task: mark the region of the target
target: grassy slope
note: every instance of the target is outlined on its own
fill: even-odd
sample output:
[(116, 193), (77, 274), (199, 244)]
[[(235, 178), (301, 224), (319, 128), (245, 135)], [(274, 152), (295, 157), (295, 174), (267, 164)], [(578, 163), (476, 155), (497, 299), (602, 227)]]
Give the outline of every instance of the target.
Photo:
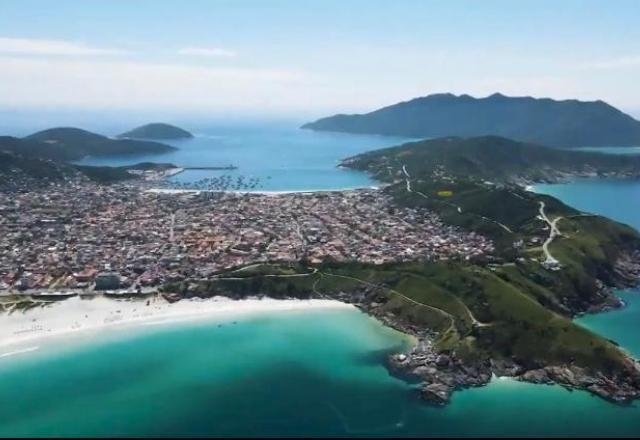
[[(516, 187), (502, 188), (461, 181), (454, 183), (446, 181), (413, 182), (414, 191), (421, 191), (427, 198), (407, 192), (404, 184), (397, 184), (387, 189), (400, 204), (425, 207), (438, 213), (445, 222), (476, 231), (493, 239), (497, 246), (498, 262), (503, 264), (498, 273), (526, 288), (527, 292), (546, 306), (558, 311), (583, 311), (604, 300), (598, 286), (597, 280), (611, 286), (617, 283), (614, 271), (615, 262), (623, 251), (630, 249), (640, 249), (640, 235), (629, 227), (602, 217), (585, 215), (549, 196), (533, 194)], [(544, 258), (540, 244), (549, 235), (545, 224), (538, 218), (540, 201), (544, 201), (546, 214), (551, 219), (563, 217), (557, 224), (563, 235), (556, 238), (549, 248), (551, 252), (563, 265), (563, 271), (551, 272), (543, 268), (538, 262)], [(452, 190), (452, 196), (440, 197), (437, 192), (443, 189)], [(514, 243), (520, 240), (526, 244), (520, 251), (514, 248)], [(539, 242), (534, 244), (530, 242), (535, 239)], [(509, 231), (497, 223), (507, 226)]]
[[(452, 351), (462, 358), (514, 358), (529, 366), (573, 364), (598, 371), (619, 372), (624, 370), (624, 356), (613, 343), (575, 324), (568, 318), (552, 311), (542, 305), (519, 285), (505, 281), (501, 276), (485, 268), (456, 262), (412, 263), (378, 266), (355, 264), (326, 264), (318, 267), (318, 272), (314, 273), (299, 266), (266, 265), (258, 269), (221, 274), (234, 279), (219, 278), (191, 285), (183, 283), (166, 286), (166, 290), (180, 292), (186, 295), (208, 296), (218, 294), (239, 298), (261, 292), (273, 297), (292, 297), (307, 298), (318, 294), (330, 297), (348, 297), (355, 302), (362, 300), (363, 290), (369, 290), (368, 302), (376, 302), (384, 313), (422, 329), (426, 328), (439, 333), (438, 346), (442, 351)], [(302, 277), (290, 277), (292, 272), (309, 274)], [(244, 276), (238, 279), (239, 272)]]

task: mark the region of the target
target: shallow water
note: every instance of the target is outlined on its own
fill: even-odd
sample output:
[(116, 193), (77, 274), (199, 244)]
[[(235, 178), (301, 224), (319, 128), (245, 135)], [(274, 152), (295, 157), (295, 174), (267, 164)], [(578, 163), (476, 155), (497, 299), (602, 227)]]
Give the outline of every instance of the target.
[(0, 363), (0, 435), (104, 436), (109, 435), (164, 436), (251, 435), (351, 435), (374, 436), (397, 435), (599, 435), (633, 435), (640, 431), (640, 409), (618, 407), (581, 392), (569, 392), (559, 387), (533, 385), (499, 378), (486, 387), (457, 393), (447, 408), (433, 408), (419, 401), (411, 385), (389, 375), (382, 364), (385, 355), (406, 346), (408, 339), (355, 310), (323, 310), (272, 314), (223, 322), (203, 322), (150, 329), (146, 328), (125, 336), (87, 339), (57, 347), (45, 347), (35, 354), (13, 357)]

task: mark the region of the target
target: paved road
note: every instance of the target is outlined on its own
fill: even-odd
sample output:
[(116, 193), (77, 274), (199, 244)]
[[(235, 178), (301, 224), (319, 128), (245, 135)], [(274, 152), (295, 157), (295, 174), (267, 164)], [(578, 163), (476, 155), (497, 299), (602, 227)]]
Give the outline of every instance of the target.
[(402, 168), (404, 175), (405, 173), (406, 179), (406, 190), (409, 192), (413, 192), (411, 188), (410, 181), (410, 175), (409, 175), (405, 165), (403, 163)]

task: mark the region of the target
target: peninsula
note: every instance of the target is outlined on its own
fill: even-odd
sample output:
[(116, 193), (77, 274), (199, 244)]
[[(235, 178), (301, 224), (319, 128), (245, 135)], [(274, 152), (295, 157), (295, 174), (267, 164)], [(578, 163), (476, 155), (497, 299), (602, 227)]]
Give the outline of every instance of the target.
[(640, 155), (621, 155), (561, 149), (520, 142), (498, 136), (465, 137), (447, 137), (418, 141), (365, 153), (342, 161), (341, 166), (362, 170), (372, 174), (376, 179), (387, 182), (403, 178), (406, 174), (401, 165), (406, 165), (411, 175), (418, 176), (422, 179), (440, 179), (445, 176), (482, 182), (488, 181), (504, 184), (514, 184), (524, 186), (532, 183), (551, 182), (558, 182), (577, 177), (640, 177)]
[(560, 147), (613, 146), (640, 146), (640, 122), (602, 101), (555, 100), (546, 98), (520, 97), (510, 97), (497, 93), (483, 98), (445, 93), (417, 98), (386, 107), (364, 114), (341, 114), (320, 119), (304, 125), (305, 129), (354, 133), (388, 135), (421, 138), (433, 138), (447, 136), (471, 136), (498, 135), (521, 141)]
[[(629, 156), (619, 163), (587, 152), (571, 167), (554, 156), (563, 152), (500, 138), (458, 139), (433, 141), (433, 157), (415, 156), (431, 149), (412, 144), (351, 157), (341, 165), (369, 171), (388, 185), (383, 189), (268, 195), (200, 190), (170, 193), (145, 191), (154, 185), (144, 178), (108, 185), (68, 177), (62, 184), (34, 187), (29, 179), (0, 188), (7, 196), (0, 207), (0, 290), (5, 310), (22, 309), (71, 296), (164, 297), (169, 303), (191, 298), (227, 297), (237, 300), (261, 295), (273, 298), (332, 299), (350, 303), (392, 327), (414, 336), (417, 342), (411, 351), (390, 356), (389, 369), (398, 374), (419, 377), (421, 395), (430, 402), (444, 405), (456, 389), (484, 385), (495, 375), (586, 390), (617, 403), (640, 398), (640, 366), (614, 343), (573, 323), (571, 317), (622, 305), (611, 289), (635, 284), (640, 274), (640, 234), (627, 226), (570, 208), (552, 197), (532, 194), (517, 183), (534, 180), (536, 168), (552, 170), (556, 160), (561, 173), (584, 172), (584, 167), (609, 173), (628, 173)], [(438, 147), (440, 142), (449, 144), (449, 152), (473, 159), (476, 149), (495, 147), (498, 161), (475, 161), (475, 166), (458, 169)], [(501, 148), (518, 154), (501, 154)], [(28, 239), (29, 248), (20, 247)]]

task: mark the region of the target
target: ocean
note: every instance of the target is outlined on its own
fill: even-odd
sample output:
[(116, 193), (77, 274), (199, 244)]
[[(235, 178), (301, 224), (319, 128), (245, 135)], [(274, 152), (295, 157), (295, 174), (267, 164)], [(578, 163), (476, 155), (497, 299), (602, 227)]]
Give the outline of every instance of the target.
[[(534, 385), (497, 377), (485, 387), (456, 392), (450, 404), (443, 408), (430, 407), (419, 400), (414, 385), (389, 375), (382, 362), (387, 354), (406, 346), (407, 338), (355, 310), (321, 310), (270, 314), (239, 319), (237, 323), (197, 322), (141, 328), (117, 337), (107, 334), (56, 344), (54, 339), (36, 351), (0, 358), (0, 436), (227, 436), (542, 436), (640, 436), (640, 405), (616, 406), (582, 391), (569, 391), (557, 386)], [(333, 168), (339, 158), (367, 150), (393, 144), (398, 140), (378, 137), (322, 134), (280, 127), (271, 134), (270, 130), (233, 134), (201, 133), (184, 151), (157, 156), (152, 160), (214, 164), (233, 162), (241, 171), (271, 178), (266, 189), (325, 189), (376, 185), (366, 176)], [(640, 229), (640, 182), (627, 181), (579, 181), (561, 185), (539, 185), (535, 190), (551, 194), (580, 209), (609, 216)], [(640, 358), (640, 297), (637, 292), (619, 292), (629, 306), (621, 310), (582, 317), (577, 322), (614, 340)], [(88, 159), (88, 163), (125, 164), (151, 158)]]

